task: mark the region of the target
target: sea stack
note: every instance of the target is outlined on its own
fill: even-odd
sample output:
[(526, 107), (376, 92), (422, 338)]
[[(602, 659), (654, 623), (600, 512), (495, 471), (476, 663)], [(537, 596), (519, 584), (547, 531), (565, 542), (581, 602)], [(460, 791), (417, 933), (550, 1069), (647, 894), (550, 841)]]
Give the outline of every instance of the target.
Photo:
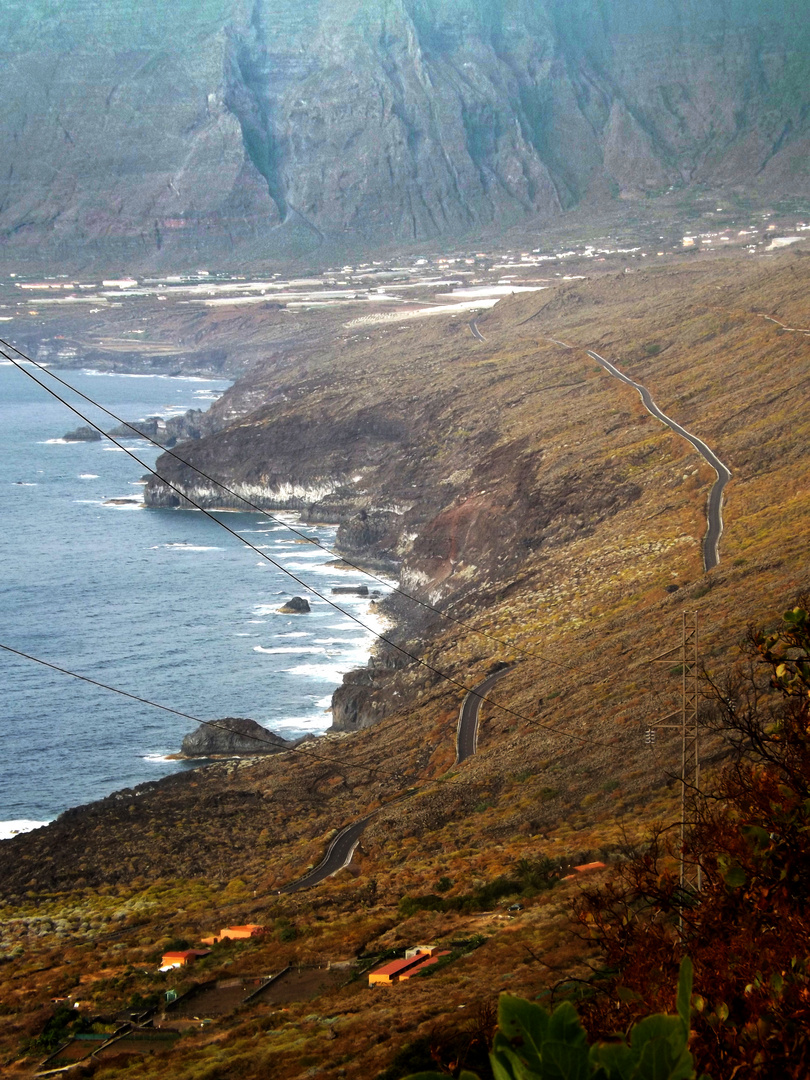
[(311, 609), (309, 603), (305, 598), (294, 596), (281, 607), (278, 609), (279, 613), (287, 614), (290, 613), (297, 614), (310, 613)]
[(276, 753), (289, 749), (291, 745), (288, 741), (265, 728), (251, 718), (228, 718), (202, 725), (183, 739), (180, 757), (189, 758), (251, 756)]

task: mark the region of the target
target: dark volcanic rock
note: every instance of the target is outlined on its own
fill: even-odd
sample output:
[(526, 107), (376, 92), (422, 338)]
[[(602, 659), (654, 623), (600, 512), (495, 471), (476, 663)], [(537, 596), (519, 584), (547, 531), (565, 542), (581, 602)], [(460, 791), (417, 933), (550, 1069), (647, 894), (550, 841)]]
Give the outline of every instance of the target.
[(102, 437), (101, 433), (94, 429), (88, 426), (81, 426), (69, 432), (62, 437), (65, 442), (81, 442), (100, 441)]
[(293, 613), (298, 614), (309, 613), (311, 610), (309, 603), (305, 598), (294, 596), (279, 609), (279, 613)]
[(170, 447), (181, 441), (200, 438), (217, 430), (216, 414), (196, 409), (192, 409), (179, 416), (165, 418), (158, 416), (135, 422), (122, 424), (110, 430), (108, 434), (116, 438), (132, 438), (138, 433)]
[(258, 754), (277, 753), (291, 748), (289, 742), (248, 718), (226, 718), (211, 724), (203, 724), (183, 739), (181, 752), (184, 757), (191, 758), (226, 756), (252, 756)]

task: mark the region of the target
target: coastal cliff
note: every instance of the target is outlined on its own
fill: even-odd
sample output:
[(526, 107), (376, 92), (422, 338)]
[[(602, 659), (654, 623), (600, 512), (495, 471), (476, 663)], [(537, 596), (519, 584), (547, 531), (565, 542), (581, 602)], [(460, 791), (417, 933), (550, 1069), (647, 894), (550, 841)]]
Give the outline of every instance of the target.
[(693, 186), (734, 191), (747, 198), (806, 195), (810, 190), (807, 19), (797, 0), (660, 4), (622, 0), (543, 0), (515, 5), (499, 0), (351, 0), (347, 3), (235, 0), (87, 4), (80, 0), (45, 6), (13, 0), (1, 12), (3, 113), (0, 124), (3, 161), (0, 231), (7, 256), (33, 264), (188, 265), (190, 261), (253, 262), (466, 236), (526, 220), (547, 221), (576, 206), (647, 197)]
[[(469, 646), (476, 660), (511, 659), (515, 653), (486, 611), (503, 606), (514, 619), (513, 604), (529, 588), (551, 611), (576, 602), (589, 579), (607, 574), (605, 588), (619, 604), (628, 561), (639, 559), (650, 582), (658, 581), (663, 595), (690, 596), (664, 588), (701, 578), (707, 483), (690, 446), (651, 418), (633, 392), (612, 381), (586, 353), (585, 346), (621, 360), (622, 370), (654, 390), (655, 397), (729, 463), (735, 478), (776, 468), (775, 459), (759, 457), (750, 420), (761, 408), (758, 362), (723, 390), (707, 376), (695, 389), (694, 371), (722, 346), (732, 356), (765, 332), (762, 349), (802, 341), (750, 312), (752, 307), (776, 310), (801, 289), (806, 260), (794, 254), (737, 264), (738, 281), (729, 286), (722, 260), (561, 283), (548, 292), (506, 298), (478, 321), (486, 341), (474, 340), (468, 325), (449, 319), (349, 330), (309, 352), (305, 369), (295, 360), (257, 365), (228, 392), (262, 405), (235, 418), (209, 437), (177, 448), (189, 466), (163, 456), (156, 472), (206, 507), (239, 506), (240, 493), (259, 507), (299, 510), (304, 520), (339, 522), (337, 545), (348, 558), (398, 574), (404, 596), (383, 602), (383, 612), (394, 620), (390, 646), (377, 648), (367, 669), (349, 674), (333, 698), (336, 729), (355, 731), (397, 713), (426, 673), (410, 656), (427, 657), (449, 625), (433, 609), (481, 628)], [(145, 488), (147, 506), (182, 505), (184, 496), (154, 477)], [(198, 478), (191, 465), (223, 480), (236, 496)], [(230, 409), (228, 393), (214, 406), (224, 414)], [(729, 569), (724, 537), (719, 571)], [(681, 570), (667, 568), (678, 550)], [(715, 305), (729, 313), (720, 325)]]

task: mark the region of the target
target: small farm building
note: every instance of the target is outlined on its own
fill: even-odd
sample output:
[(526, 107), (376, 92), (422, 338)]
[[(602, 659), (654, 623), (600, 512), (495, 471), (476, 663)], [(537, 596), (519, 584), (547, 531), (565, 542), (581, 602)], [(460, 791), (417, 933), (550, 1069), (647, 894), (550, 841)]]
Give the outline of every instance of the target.
[(435, 946), (421, 946), (408, 950), (404, 959), (392, 961), (369, 973), (369, 987), (390, 985), (406, 980), (428, 967), (438, 962), (441, 957), (449, 954), (449, 950), (441, 950)]

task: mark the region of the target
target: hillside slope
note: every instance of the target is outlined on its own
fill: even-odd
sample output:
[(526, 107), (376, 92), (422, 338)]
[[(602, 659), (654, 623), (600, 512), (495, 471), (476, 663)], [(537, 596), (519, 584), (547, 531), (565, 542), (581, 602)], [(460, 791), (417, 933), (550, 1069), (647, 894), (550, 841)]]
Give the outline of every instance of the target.
[[(230, 923), (267, 922), (272, 931), (261, 944), (212, 954), (196, 978), (229, 978), (398, 950), (417, 942), (460, 943), (451, 967), (382, 996), (367, 990), (362, 979), (277, 1011), (260, 1002), (180, 1040), (171, 1056), (143, 1060), (137, 1075), (303, 1077), (315, 1067), (334, 1080), (379, 1074), (405, 1045), (430, 1045), (485, 1024), (486, 1004), (499, 989), (533, 995), (571, 974), (587, 977), (588, 945), (572, 939), (566, 919), (577, 883), (527, 891), (526, 910), (512, 922), (485, 889), (501, 876), (622, 855), (656, 821), (672, 823), (678, 812), (679, 735), (663, 731), (650, 747), (644, 728), (677, 704), (680, 670), (650, 669), (648, 658), (678, 643), (683, 615), (700, 617), (700, 657), (715, 676), (727, 671), (747, 622), (769, 622), (807, 586), (810, 338), (809, 259), (796, 249), (779, 257), (721, 259), (562, 283), (546, 291), (507, 298), (479, 320), (483, 343), (449, 317), (399, 327), (349, 328), (306, 359), (256, 365), (231, 392), (264, 405), (183, 452), (232, 481), (271, 486), (285, 473), (302, 486), (344, 477), (337, 465), (350, 453), (351, 477), (311, 510), (343, 514), (343, 542), (358, 553), (402, 560), (404, 582), (464, 625), (398, 603), (393, 638), (434, 670), (385, 649), (338, 693), (339, 732), (270, 759), (215, 764), (69, 811), (50, 826), (0, 845), (3, 926), (0, 1001), (7, 1019), (0, 1041), (6, 1065), (27, 1047), (18, 1075), (28, 1075), (51, 1000), (70, 991), (89, 1016), (132, 1010), (148, 995), (190, 981), (153, 973), (161, 951)], [(636, 393), (598, 369), (585, 347), (594, 348), (650, 388), (661, 407), (712, 446), (731, 468), (719, 567), (705, 575), (699, 555), (710, 475), (689, 446), (647, 415)], [(318, 861), (336, 828), (378, 808), (349, 869), (311, 891), (280, 897), (276, 891)], [(454, 740), (462, 685), (473, 685), (502, 659), (518, 661), (485, 703), (477, 755), (455, 768)], [(723, 747), (707, 730), (702, 755), (709, 782)], [(461, 905), (447, 910), (408, 899), (440, 894)], [(104, 1063), (99, 1075), (114, 1078), (130, 1070), (129, 1060)]]

